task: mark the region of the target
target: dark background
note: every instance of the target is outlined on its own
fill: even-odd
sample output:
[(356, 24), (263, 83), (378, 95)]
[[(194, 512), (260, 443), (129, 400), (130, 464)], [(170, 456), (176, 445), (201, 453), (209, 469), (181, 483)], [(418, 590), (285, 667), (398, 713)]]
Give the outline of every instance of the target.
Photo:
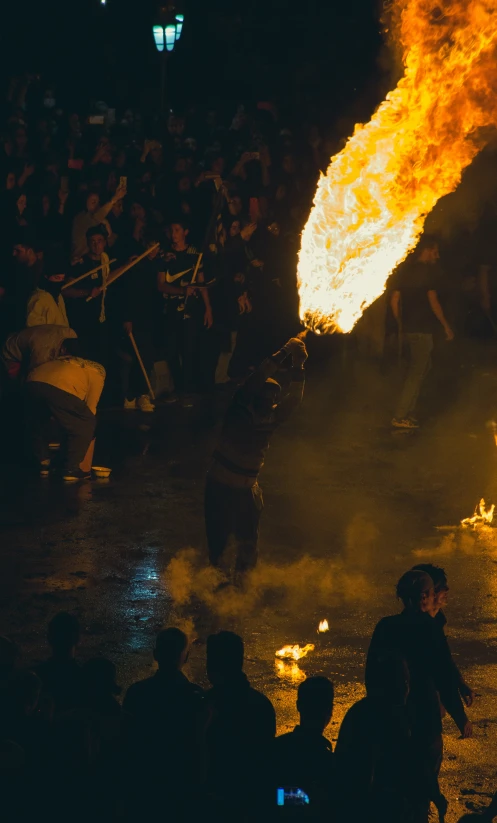
[[(244, 0), (212, 0), (208, 2), (186, 0), (182, 8), (185, 20), (182, 37), (168, 63), (168, 99), (178, 108), (187, 103), (276, 99), (284, 110), (305, 109), (315, 122), (327, 123), (344, 116), (354, 120), (367, 118), (383, 95), (386, 76), (381, 58), (381, 8), (375, 0), (349, 0), (344, 4), (331, 0)], [(152, 0), (107, 0), (105, 7), (97, 0), (24, 0), (10, 3), (2, 12), (1, 57), (2, 78), (27, 70), (41, 74), (43, 85), (54, 84), (58, 105), (79, 105), (89, 97), (106, 100), (109, 105), (134, 105), (147, 109), (156, 103), (160, 79), (160, 58), (153, 43), (152, 26), (159, 5)]]

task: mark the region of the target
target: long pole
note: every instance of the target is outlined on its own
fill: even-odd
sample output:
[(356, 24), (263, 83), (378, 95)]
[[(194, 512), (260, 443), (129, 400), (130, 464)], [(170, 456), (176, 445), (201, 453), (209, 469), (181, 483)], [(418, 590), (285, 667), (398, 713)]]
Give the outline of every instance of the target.
[(78, 277), (73, 279), (62, 285), (61, 290), (72, 286), (76, 283), (85, 278), (91, 275), (96, 273), (102, 269), (104, 265), (109, 265), (117, 261), (115, 258), (108, 261), (108, 263), (99, 265), (99, 266), (83, 274)]
[[(160, 243), (156, 243), (140, 255), (137, 258), (126, 264), (112, 273), (107, 282), (107, 287), (110, 285), (127, 271), (134, 266), (148, 255), (155, 249), (159, 247)], [(86, 303), (95, 298), (90, 295), (90, 296), (86, 298)]]
[(146, 382), (151, 398), (155, 401), (155, 395), (153, 390), (146, 370), (138, 349), (136, 343), (133, 333), (130, 331), (128, 334), (133, 348), (138, 361)]

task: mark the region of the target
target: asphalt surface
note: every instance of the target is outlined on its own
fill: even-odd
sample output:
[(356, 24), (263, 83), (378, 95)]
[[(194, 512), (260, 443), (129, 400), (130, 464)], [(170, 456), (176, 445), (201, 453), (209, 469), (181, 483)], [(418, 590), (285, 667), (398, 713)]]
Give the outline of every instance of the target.
[[(398, 368), (359, 359), (349, 347), (335, 353), (329, 365), (311, 363), (304, 404), (274, 436), (261, 479), (265, 500), (260, 543), (260, 564), (245, 594), (229, 588), (215, 595), (216, 579), (206, 567), (202, 514), (203, 476), (216, 435), (216, 424), (228, 398), (224, 392), (188, 411), (160, 404), (155, 413), (113, 411), (102, 414), (95, 463), (112, 466), (111, 479), (70, 487), (28, 476), (8, 458), (1, 468), (0, 632), (14, 638), (21, 645), (23, 665), (46, 656), (45, 634), (47, 621), (62, 608), (78, 614), (83, 628), (80, 658), (106, 654), (116, 662), (123, 687), (153, 671), (152, 651), (155, 632), (169, 624), (184, 626), (196, 637), (188, 666), (188, 676), (205, 686), (205, 637), (222, 626), (242, 633), (246, 644), (246, 670), (253, 685), (265, 691), (275, 704), (280, 733), (296, 724), (295, 686), (305, 675), (324, 674), (334, 679), (337, 694), (335, 712), (327, 735), (336, 741), (340, 720), (349, 706), (363, 695), (363, 667), (369, 638), (378, 619), (399, 610), (393, 590), (399, 576), (421, 558), (444, 566), (449, 576), (448, 634), (456, 661), (479, 696), (469, 714), (475, 725), (474, 739), (462, 741), (450, 718), (445, 721), (445, 755), (441, 786), (450, 800), (449, 823), (465, 811), (482, 807), (496, 789), (497, 693), (497, 535), (491, 527), (475, 530), (460, 528), (460, 519), (471, 514), (480, 497), (497, 502), (497, 449), (489, 422), (496, 416), (497, 345), (465, 342), (441, 350), (421, 400), (422, 431), (415, 434), (391, 434), (389, 423), (399, 380)], [(316, 647), (297, 665), (277, 662), (274, 652), (284, 645), (313, 643)], [(330, 630), (320, 637), (316, 628), (323, 617), (329, 621)]]

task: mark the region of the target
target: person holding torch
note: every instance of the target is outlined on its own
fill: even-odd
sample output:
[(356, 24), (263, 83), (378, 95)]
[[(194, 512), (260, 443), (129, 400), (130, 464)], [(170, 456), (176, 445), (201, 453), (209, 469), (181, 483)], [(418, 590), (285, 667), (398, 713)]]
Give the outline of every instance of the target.
[[(304, 386), (304, 365), (307, 358), (307, 350), (303, 339), (291, 338), (281, 349), (263, 362), (236, 392), (226, 414), (219, 444), (213, 455), (207, 475), (205, 491), (205, 520), (210, 564), (220, 568), (230, 535), (234, 536), (237, 546), (235, 569), (235, 582), (241, 582), (245, 574), (256, 565), (259, 522), (263, 506), (263, 500), (258, 478), (272, 433), (302, 399)], [(273, 377), (277, 370), (289, 362), (291, 381), (288, 392), (283, 396), (281, 386)]]

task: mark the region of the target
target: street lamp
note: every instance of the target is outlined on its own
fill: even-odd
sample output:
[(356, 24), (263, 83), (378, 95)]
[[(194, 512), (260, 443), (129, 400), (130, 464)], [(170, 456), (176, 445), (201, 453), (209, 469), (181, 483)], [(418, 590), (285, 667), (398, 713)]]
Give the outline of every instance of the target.
[(161, 108), (164, 109), (165, 82), (166, 72), (166, 62), (167, 54), (173, 52), (176, 43), (180, 38), (184, 22), (184, 17), (183, 13), (178, 12), (174, 2), (170, 2), (167, 6), (160, 8), (158, 14), (158, 22), (153, 25), (153, 35), (156, 48), (161, 55), (162, 59), (161, 82)]

